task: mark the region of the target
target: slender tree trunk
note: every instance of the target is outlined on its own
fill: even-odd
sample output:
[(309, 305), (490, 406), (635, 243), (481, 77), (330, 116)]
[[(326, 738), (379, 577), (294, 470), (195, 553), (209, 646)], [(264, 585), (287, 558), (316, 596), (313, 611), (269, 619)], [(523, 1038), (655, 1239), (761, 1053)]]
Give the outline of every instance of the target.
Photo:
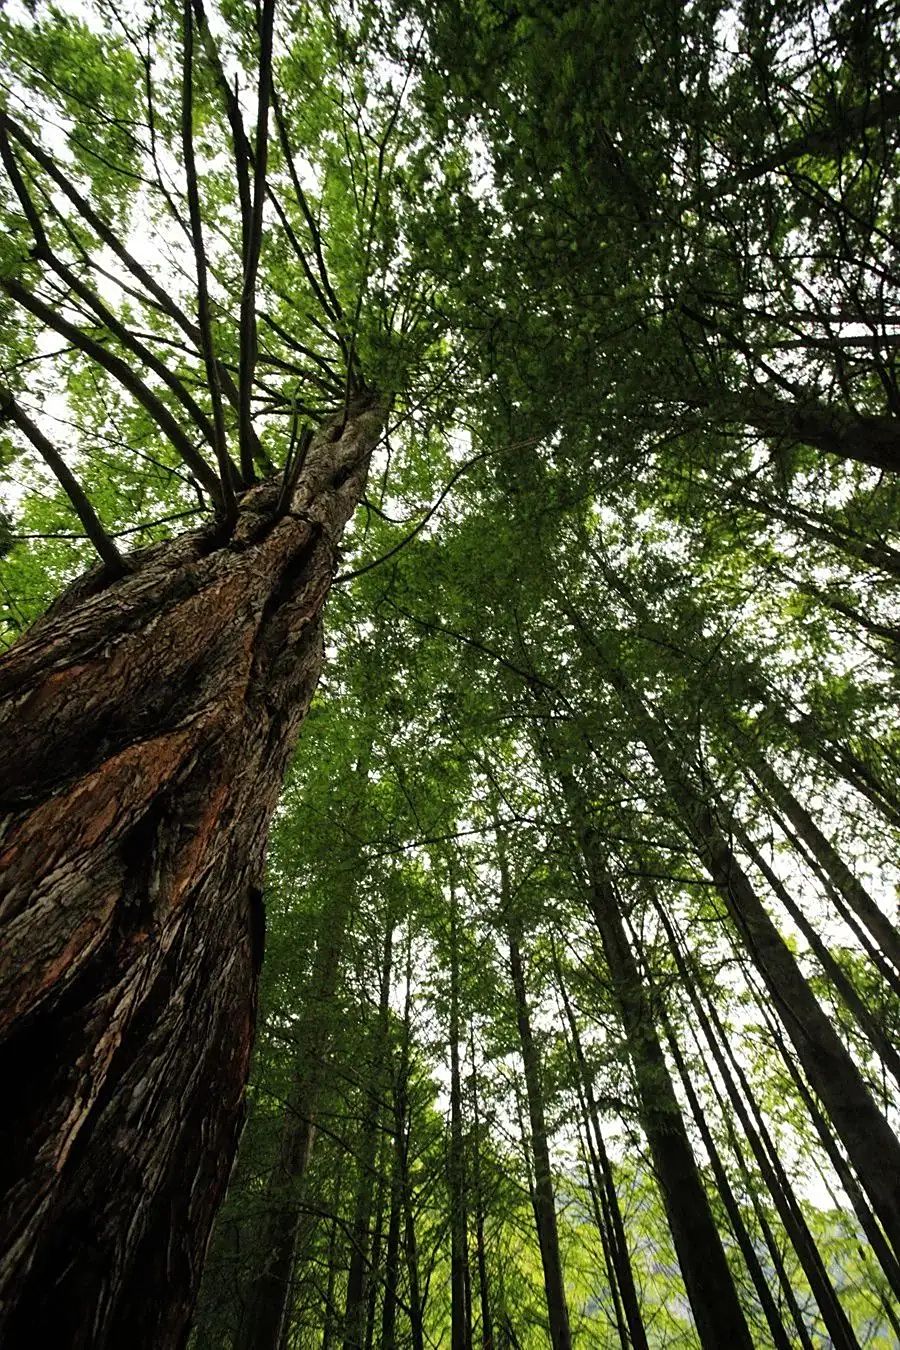
[(374, 1177), (378, 1152), (380, 1104), (384, 1083), (384, 1070), (388, 1048), (389, 1004), (393, 947), (393, 915), (389, 906), (383, 945), (378, 1014), (373, 1034), (371, 1061), (371, 1078), (366, 1090), (366, 1102), (361, 1131), (361, 1145), (358, 1157), (358, 1184), (351, 1238), (352, 1247), (346, 1295), (343, 1350), (364, 1350), (367, 1303), (366, 1296)]
[[(329, 1020), (333, 1008), (347, 924), (356, 894), (351, 874), (345, 869), (326, 902), (321, 920), (309, 990), (298, 1028), (290, 1099), (283, 1119), (277, 1160), (266, 1186), (266, 1216), (257, 1241), (258, 1263), (250, 1285), (245, 1312), (234, 1350), (278, 1350), (288, 1314), (290, 1286), (294, 1269), (301, 1214), (298, 1203), (315, 1141), (315, 1126), (332, 1036)], [(368, 775), (368, 748), (361, 756), (354, 773), (362, 790)]]
[(333, 1343), (335, 1323), (334, 1308), (334, 1298), (337, 1268), (337, 1253), (340, 1230), (340, 1213), (343, 1185), (343, 1173), (338, 1169), (333, 1192), (332, 1215), (328, 1244), (326, 1289), (321, 1350), (330, 1350)]
[(858, 1068), (806, 982), (788, 946), (776, 928), (739, 863), (709, 805), (693, 783), (661, 722), (651, 713), (619, 668), (604, 661), (606, 676), (616, 688), (663, 779), (702, 860), (719, 889), (738, 934), (765, 983), (812, 1086), (826, 1108), (892, 1245), (900, 1252), (900, 1142), (872, 1098)]
[(827, 1121), (820, 1111), (776, 1025), (763, 1011), (764, 1019), (799, 1094), (804, 1102), (822, 1145), (851, 1204), (869, 1243), (883, 1271), (897, 1304), (900, 1309), (900, 1263), (891, 1251), (851, 1169), (842, 1154)]
[(665, 1209), (700, 1340), (706, 1350), (728, 1345), (752, 1348), (751, 1339), (697, 1165), (631, 947), (625, 933), (614, 892), (602, 870), (589, 834), (583, 844), (590, 877), (589, 902), (601, 939), (613, 990), (634, 1070), (641, 1110), (641, 1118), (662, 1193)]
[(576, 1069), (581, 1084), (579, 1096), (583, 1096), (587, 1145), (596, 1170), (602, 1210), (610, 1236), (610, 1252), (633, 1350), (649, 1350), (633, 1274), (633, 1270), (611, 1165), (603, 1138), (598, 1110), (576, 1020), (554, 945), (553, 950), (554, 971), (569, 1028)]
[(715, 1141), (685, 1062), (673, 1028), (667, 1014), (662, 1011), (661, 1018), (671, 1055), (679, 1074), (685, 1094), (712, 1167), (717, 1188), (761, 1305), (776, 1350), (791, 1350), (791, 1343), (782, 1321), (724, 1166)]
[(900, 972), (900, 933), (859, 881), (806, 809), (779, 777), (762, 754), (743, 740), (743, 749), (750, 758), (750, 766), (762, 789), (762, 795), (769, 798), (785, 816), (838, 893), (867, 929), (896, 969)]
[(519, 922), (514, 911), (503, 837), (495, 818), (498, 864), (501, 881), (501, 902), (507, 929), (510, 967), (526, 1090), (534, 1171), (533, 1197), (538, 1239), (542, 1263), (551, 1344), (554, 1350), (571, 1350), (571, 1335), (559, 1243), (557, 1220), (545, 1114), (540, 1061), (532, 1030), (520, 941)]
[(900, 1086), (900, 1054), (889, 1040), (849, 977), (831, 954), (814, 927), (774, 871), (768, 864), (744, 829), (734, 822), (736, 837), (743, 850), (762, 872), (771, 888), (800, 930), (833, 986), (854, 1018), (860, 1029)]
[(789, 719), (780, 708), (775, 714), (792, 732), (803, 749), (811, 758), (828, 766), (838, 777), (843, 779), (876, 807), (886, 819), (896, 826), (900, 826), (900, 797), (894, 787), (890, 784), (846, 744), (832, 740), (809, 714), (801, 714)]
[(364, 1344), (366, 1350), (373, 1350), (376, 1322), (379, 1286), (379, 1282), (383, 1279), (381, 1257), (384, 1234), (385, 1200), (386, 1185), (384, 1163), (384, 1146), (387, 1132), (383, 1130), (378, 1151), (379, 1155), (375, 1215), (370, 1253), (368, 1260), (366, 1328)]
[(391, 1136), (393, 1151), (389, 1216), (384, 1275), (384, 1290), (381, 1313), (381, 1329), (380, 1350), (396, 1350), (396, 1321), (402, 1210), (401, 1182), (397, 1157), (398, 1141), (396, 1137), (396, 1095), (394, 1100), (395, 1118), (395, 1128)]
[(781, 522), (799, 534), (823, 543), (838, 552), (842, 552), (867, 566), (900, 578), (900, 552), (890, 546), (864, 538), (847, 529), (843, 529), (825, 517), (795, 508), (790, 509), (777, 502), (759, 499), (749, 494), (732, 489), (727, 495), (740, 505), (767, 517)]
[(628, 1350), (631, 1342), (622, 1306), (616, 1262), (612, 1247), (611, 1227), (605, 1197), (601, 1202), (602, 1186), (599, 1164), (589, 1130), (586, 1105), (580, 1083), (576, 1080), (576, 1094), (582, 1118), (580, 1122), (576, 1121), (576, 1131), (596, 1228), (600, 1239), (608, 1288), (613, 1306), (613, 1316), (621, 1349)]
[(451, 875), (450, 952), (450, 985), (449, 1042), (451, 1068), (450, 1099), (451, 1114), (448, 1167), (451, 1244), (451, 1350), (471, 1350), (471, 1322), (468, 1311), (466, 1293), (468, 1257), (466, 1189), (459, 1045), (460, 1039), (459, 986), (459, 903), (454, 880)]
[(753, 1175), (724, 1099), (714, 1078), (710, 1077), (709, 1082), (717, 1101), (732, 1153), (735, 1158), (780, 1286), (784, 1301), (790, 1312), (802, 1350), (815, 1350), (810, 1334), (796, 1296), (794, 1282), (785, 1266), (781, 1247), (771, 1226), (760, 1198), (758, 1181)]
[(424, 1350), (423, 1304), (419, 1271), (418, 1248), (415, 1223), (415, 1200), (410, 1172), (409, 1154), (411, 1130), (411, 1115), (409, 1098), (412, 990), (412, 930), (408, 927), (406, 954), (406, 984), (403, 1031), (395, 1092), (395, 1127), (396, 1155), (403, 1221), (404, 1252), (408, 1278), (410, 1336), (413, 1350)]
[(701, 1000), (693, 963), (686, 960), (673, 927), (661, 907), (656, 908), (667, 934), (681, 977), (714, 1060), (784, 1226), (797, 1253), (830, 1336), (838, 1350), (859, 1350), (857, 1341), (831, 1281), (765, 1123), (747, 1079), (731, 1050), (727, 1037), (712, 999)]
[(408, 1154), (405, 1149), (403, 1177), (404, 1235), (409, 1287), (409, 1313), (411, 1342), (414, 1350), (424, 1350), (425, 1341), (424, 1337), (423, 1304), (419, 1272), (418, 1249), (416, 1232), (414, 1199), (409, 1176), (408, 1163)]
[(264, 928), (260, 887), (266, 834), (285, 766), (323, 665), (322, 610), (330, 587), (339, 537), (359, 498), (381, 423), (375, 412), (357, 412), (336, 441), (333, 427), (314, 439), (287, 514), (274, 519), (280, 483), (267, 482), (244, 496), (234, 534), (226, 541), (211, 527), (130, 555), (127, 575), (101, 590), (97, 574), (74, 586), (0, 663), (0, 772), (3, 818), (0, 827), (0, 1072), (18, 1087), (3, 1111), (0, 1189), (0, 1296), (3, 1346), (178, 1348), (185, 1339), (209, 1231), (229, 1173), (242, 1118)]
[(481, 1140), (478, 1091), (474, 1041), (474, 1031), (470, 1024), (470, 1052), (472, 1065), (471, 1090), (474, 1129), (473, 1168), (476, 1252), (478, 1275), (482, 1350), (493, 1350), (494, 1343), (492, 1315), (485, 1240), (485, 1208), (483, 1182), (481, 1167)]

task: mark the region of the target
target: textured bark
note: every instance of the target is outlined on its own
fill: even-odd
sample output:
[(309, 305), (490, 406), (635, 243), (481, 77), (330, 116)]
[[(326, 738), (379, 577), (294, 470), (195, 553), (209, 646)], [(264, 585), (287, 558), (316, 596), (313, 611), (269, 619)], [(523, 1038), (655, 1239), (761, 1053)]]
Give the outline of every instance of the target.
[(103, 589), (99, 573), (77, 582), (0, 664), (0, 879), (0, 1071), (18, 1087), (3, 1112), (0, 1181), (2, 1340), (8, 1350), (37, 1344), (165, 1350), (184, 1343), (210, 1225), (225, 1186), (240, 1126), (264, 927), (260, 886), (267, 829), (286, 764), (323, 664), (322, 610), (330, 588), (339, 537), (360, 495), (381, 421), (375, 412), (358, 410), (343, 429), (325, 428), (314, 441), (286, 514), (275, 516), (280, 483), (268, 482), (246, 494), (230, 539), (210, 527), (131, 555), (129, 574)]

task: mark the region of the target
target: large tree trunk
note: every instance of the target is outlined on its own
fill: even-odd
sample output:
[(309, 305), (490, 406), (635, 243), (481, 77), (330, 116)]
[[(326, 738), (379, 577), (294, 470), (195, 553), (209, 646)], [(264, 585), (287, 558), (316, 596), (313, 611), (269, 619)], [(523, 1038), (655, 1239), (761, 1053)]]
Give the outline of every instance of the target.
[(323, 665), (322, 610), (330, 588), (339, 537), (360, 495), (381, 423), (376, 412), (359, 410), (343, 428), (325, 428), (314, 441), (285, 515), (275, 513), (281, 483), (272, 480), (246, 494), (229, 540), (210, 527), (134, 554), (130, 574), (101, 590), (97, 577), (75, 585), (0, 665), (0, 779), (3, 783), (0, 837), (0, 1072), (16, 1089), (3, 1112), (0, 1190), (1, 1287), (4, 1346), (176, 1347), (184, 1343), (212, 1218), (225, 1187), (241, 1122), (263, 938), (261, 882), (266, 835), (286, 763)]

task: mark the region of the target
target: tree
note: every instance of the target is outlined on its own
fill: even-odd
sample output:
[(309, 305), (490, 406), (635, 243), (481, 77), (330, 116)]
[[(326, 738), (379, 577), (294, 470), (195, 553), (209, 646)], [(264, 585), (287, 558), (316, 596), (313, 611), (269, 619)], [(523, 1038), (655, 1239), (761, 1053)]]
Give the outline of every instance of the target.
[[(10, 986), (7, 1070), (25, 1084), (10, 1112), (7, 1342), (184, 1345), (207, 1235), (235, 1147), (249, 1065), (249, 1123), (208, 1256), (193, 1340), (200, 1347), (559, 1345), (869, 1344), (897, 1333), (896, 1051), (900, 1017), (896, 907), (900, 745), (897, 734), (897, 96), (900, 55), (890, 6), (608, 4), (300, 8), (148, 4), (127, 15), (99, 0), (96, 12), (4, 16), (0, 302), (3, 308), (0, 518), (6, 704), (3, 857)], [(264, 908), (268, 937), (251, 1060)]]
[[(102, 12), (96, 29), (60, 13), (30, 22), (3, 21), (10, 92), (0, 120), (7, 232), (1, 285), (12, 312), (4, 405), (18, 448), (30, 446), (57, 478), (102, 562), (69, 587), (4, 660), (4, 1042), (11, 1071), (54, 1048), (58, 1068), (19, 1096), (3, 1125), (8, 1156), (16, 1158), (3, 1204), (5, 1338), (11, 1345), (39, 1334), (77, 1344), (180, 1341), (193, 1303), (210, 1224), (228, 1174), (240, 1126), (265, 925), (261, 884), (266, 834), (288, 760), (323, 665), (322, 611), (337, 567), (341, 535), (363, 493), (370, 461), (402, 383), (390, 333), (408, 353), (417, 283), (396, 273), (391, 310), (366, 301), (389, 262), (391, 175), (406, 133), (400, 125), (402, 95), (383, 74), (363, 108), (349, 35), (326, 16), (303, 32), (272, 3), (240, 12), (230, 38), (220, 39), (202, 4), (140, 16), (135, 30)], [(126, 450), (95, 504), (78, 478), (94, 479), (103, 442), (133, 441), (151, 470), (139, 490), (167, 515), (213, 514), (199, 529), (122, 554), (100, 516), (118, 516), (134, 490), (136, 458)], [(46, 333), (64, 344), (50, 359), (81, 431), (83, 463), (75, 474), (27, 410), (26, 370)], [(164, 239), (187, 245), (191, 261), (178, 286), (132, 240), (143, 210)], [(355, 161), (336, 162), (324, 112), (335, 101), (366, 130)], [(248, 131), (229, 71), (236, 58), (255, 82), (255, 134)], [(40, 119), (62, 118), (70, 132), (58, 154), (41, 141)], [(312, 197), (301, 183), (297, 145), (320, 170)], [(318, 69), (317, 102), (305, 99), (304, 80)], [(107, 299), (108, 256), (115, 257), (114, 299)], [(349, 179), (365, 171), (363, 194)]]

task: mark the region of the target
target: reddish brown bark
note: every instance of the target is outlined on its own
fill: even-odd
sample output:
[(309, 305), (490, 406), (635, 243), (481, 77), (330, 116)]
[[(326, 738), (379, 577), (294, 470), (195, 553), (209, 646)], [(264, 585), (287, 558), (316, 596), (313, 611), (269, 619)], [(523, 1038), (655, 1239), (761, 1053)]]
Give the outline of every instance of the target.
[(241, 1122), (264, 928), (260, 883), (267, 830), (286, 763), (323, 665), (322, 612), (333, 575), (337, 541), (360, 495), (380, 423), (377, 413), (359, 408), (343, 429), (325, 427), (313, 443), (285, 515), (275, 512), (281, 482), (267, 482), (247, 493), (229, 540), (209, 527), (132, 555), (130, 573), (104, 588), (98, 575), (76, 584), (0, 665), (0, 1071), (12, 1090), (0, 1126), (0, 1338), (7, 1349), (38, 1344), (163, 1350), (183, 1345), (211, 1222), (226, 1182)]

